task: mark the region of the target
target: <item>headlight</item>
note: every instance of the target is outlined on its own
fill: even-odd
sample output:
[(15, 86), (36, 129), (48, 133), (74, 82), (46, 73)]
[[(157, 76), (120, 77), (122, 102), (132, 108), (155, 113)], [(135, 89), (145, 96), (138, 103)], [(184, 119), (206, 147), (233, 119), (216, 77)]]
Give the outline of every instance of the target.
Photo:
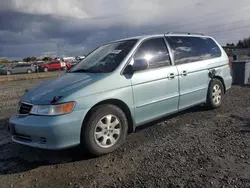
[(66, 102), (68, 103), (64, 103), (55, 105), (36, 105), (32, 107), (31, 114), (40, 115), (47, 115), (51, 116), (56, 115), (61, 115), (66, 114), (72, 112), (75, 106), (75, 102)]

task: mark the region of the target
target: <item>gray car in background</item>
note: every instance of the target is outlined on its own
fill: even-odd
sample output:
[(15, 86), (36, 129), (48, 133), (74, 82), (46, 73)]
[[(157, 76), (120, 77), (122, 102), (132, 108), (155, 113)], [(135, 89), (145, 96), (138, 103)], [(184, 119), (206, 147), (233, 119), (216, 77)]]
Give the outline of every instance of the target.
[(36, 72), (36, 69), (34, 65), (33, 64), (25, 63), (17, 63), (19, 64), (15, 64), (7, 66), (2, 68), (2, 72), (5, 74), (9, 75), (14, 74), (26, 73), (30, 74), (31, 73)]

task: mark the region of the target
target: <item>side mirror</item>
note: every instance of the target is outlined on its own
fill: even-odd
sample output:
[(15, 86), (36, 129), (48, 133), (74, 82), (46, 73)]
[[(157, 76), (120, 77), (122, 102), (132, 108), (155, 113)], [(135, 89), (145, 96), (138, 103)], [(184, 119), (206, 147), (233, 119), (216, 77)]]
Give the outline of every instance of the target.
[(147, 60), (145, 59), (136, 59), (134, 60), (133, 69), (135, 71), (139, 71), (146, 70), (147, 69), (149, 65)]
[(128, 66), (124, 69), (124, 74), (132, 75), (134, 73), (133, 66), (129, 64), (130, 65), (126, 65)]

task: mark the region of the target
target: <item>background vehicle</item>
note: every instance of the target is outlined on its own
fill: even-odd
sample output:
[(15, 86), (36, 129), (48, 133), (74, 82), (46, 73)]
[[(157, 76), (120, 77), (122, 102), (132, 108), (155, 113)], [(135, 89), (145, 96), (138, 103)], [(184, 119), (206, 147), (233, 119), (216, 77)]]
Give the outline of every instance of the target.
[[(219, 44), (210, 36), (184, 34), (157, 35), (143, 36), (120, 40), (99, 47), (78, 64), (65, 74), (40, 85), (36, 88), (28, 91), (21, 99), (18, 115), (14, 114), (10, 120), (11, 125), (19, 125), (14, 127), (15, 133), (12, 138), (15, 142), (35, 147), (50, 149), (62, 149), (81, 144), (92, 154), (98, 156), (112, 152), (124, 144), (128, 133), (134, 131), (136, 127), (151, 121), (186, 109), (197, 105), (204, 104), (211, 109), (220, 108), (226, 92), (231, 87), (232, 83), (228, 56)], [(25, 134), (26, 141), (21, 140)]]
[(81, 60), (75, 60), (71, 62), (71, 68), (78, 64)]
[(65, 62), (58, 60), (54, 60), (50, 62), (47, 62), (39, 66), (39, 71), (42, 71), (46, 72), (56, 70), (66, 70), (70, 69), (71, 65), (71, 63), (69, 62)]
[(32, 63), (36, 70), (37, 71), (39, 71), (39, 67), (46, 62), (42, 61), (37, 61), (39, 62), (34, 62)]
[(24, 63), (18, 63), (16, 64), (10, 64), (7, 66), (2, 68), (2, 71), (6, 73), (8, 75), (15, 74), (26, 73), (30, 74), (34, 72), (36, 72), (36, 70), (34, 66), (32, 65), (34, 64)]

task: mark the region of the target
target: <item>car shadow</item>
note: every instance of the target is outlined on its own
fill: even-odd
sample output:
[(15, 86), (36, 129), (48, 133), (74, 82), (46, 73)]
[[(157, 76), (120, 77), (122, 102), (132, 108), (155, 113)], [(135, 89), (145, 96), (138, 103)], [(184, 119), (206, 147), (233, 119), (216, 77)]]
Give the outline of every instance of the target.
[[(11, 174), (15, 174), (32, 170), (37, 168), (41, 166), (46, 166), (62, 164), (70, 163), (78, 161), (83, 161), (83, 160), (87, 161), (93, 159), (94, 157), (84, 152), (84, 150), (78, 146), (73, 148), (57, 151), (45, 150), (33, 148), (15, 143), (11, 141), (11, 136), (7, 131), (8, 123), (8, 119), (0, 119), (0, 154), (1, 152), (0, 159), (0, 175)], [(180, 112), (176, 114), (165, 117), (140, 126), (135, 130), (138, 131), (150, 127), (163, 121), (170, 120), (180, 115), (185, 114), (209, 110), (204, 106), (197, 106), (190, 109)]]
[(170, 120), (179, 116), (186, 114), (205, 111), (209, 111), (211, 110), (204, 105), (198, 105), (200, 106), (195, 106), (191, 108), (169, 115), (167, 115), (161, 118), (149, 122), (139, 126), (139, 127), (136, 128), (136, 131), (139, 131), (155, 125), (167, 120)]
[(61, 164), (69, 163), (77, 161), (87, 160), (95, 158), (88, 154), (83, 152), (83, 149), (78, 146), (73, 148), (58, 151), (54, 151), (38, 149), (29, 147), (14, 143), (11, 139), (11, 135), (7, 131), (8, 123), (8, 119), (0, 119), (0, 154), (1, 152), (0, 159), (0, 175), (10, 174), (14, 174), (22, 172), (26, 172), (39, 167), (40, 166), (45, 166)]

